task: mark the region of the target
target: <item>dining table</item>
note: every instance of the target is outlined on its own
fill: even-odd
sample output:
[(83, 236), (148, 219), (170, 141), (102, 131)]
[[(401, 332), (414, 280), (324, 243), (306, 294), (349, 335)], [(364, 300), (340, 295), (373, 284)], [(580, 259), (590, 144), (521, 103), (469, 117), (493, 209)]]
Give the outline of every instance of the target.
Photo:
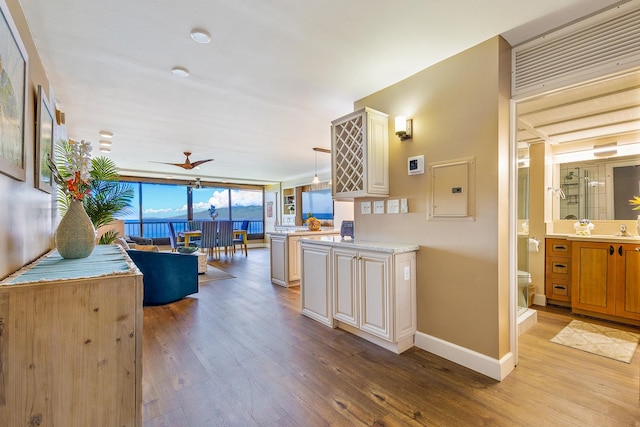
[(200, 237), (202, 233), (201, 230), (191, 230), (189, 231), (183, 231), (178, 233), (180, 237), (184, 238), (185, 247), (186, 246), (190, 246), (190, 239), (194, 237)]

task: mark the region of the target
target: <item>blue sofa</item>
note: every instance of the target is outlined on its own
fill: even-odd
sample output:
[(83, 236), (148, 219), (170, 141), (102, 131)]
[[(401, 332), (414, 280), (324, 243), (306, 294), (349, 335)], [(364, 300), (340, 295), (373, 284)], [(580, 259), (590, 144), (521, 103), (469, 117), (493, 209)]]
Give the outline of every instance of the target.
[(147, 306), (167, 304), (181, 299), (188, 295), (198, 293), (198, 258), (192, 255), (175, 253), (142, 251), (131, 249), (126, 252), (142, 273), (143, 277), (144, 299), (143, 305)]

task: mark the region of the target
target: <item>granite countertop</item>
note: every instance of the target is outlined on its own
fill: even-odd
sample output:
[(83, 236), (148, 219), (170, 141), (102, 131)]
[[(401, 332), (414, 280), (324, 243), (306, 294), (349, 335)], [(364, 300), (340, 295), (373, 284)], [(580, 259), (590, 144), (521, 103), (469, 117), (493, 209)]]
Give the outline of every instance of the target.
[(590, 236), (585, 236), (573, 234), (548, 234), (544, 237), (555, 238), (565, 238), (571, 241), (581, 241), (604, 242), (626, 243), (635, 244), (640, 244), (640, 236), (635, 235), (627, 236), (607, 235), (603, 235), (593, 234)]
[(399, 253), (410, 252), (419, 250), (419, 245), (402, 243), (388, 242), (382, 242), (358, 240), (344, 240), (339, 236), (323, 236), (317, 239), (301, 238), (301, 242), (326, 246), (348, 248), (360, 250), (368, 250), (391, 253)]

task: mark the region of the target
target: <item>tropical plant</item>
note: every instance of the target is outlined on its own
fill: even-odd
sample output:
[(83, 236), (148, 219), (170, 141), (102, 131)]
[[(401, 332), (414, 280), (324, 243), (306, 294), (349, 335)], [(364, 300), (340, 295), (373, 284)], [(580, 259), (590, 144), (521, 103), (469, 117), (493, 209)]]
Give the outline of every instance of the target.
[(640, 210), (640, 197), (636, 196), (633, 196), (634, 198), (630, 200), (629, 199), (630, 205), (635, 205), (635, 207), (631, 209), (634, 210)]
[[(91, 152), (90, 144), (85, 142), (66, 141), (62, 140), (55, 147), (56, 162), (54, 163), (50, 158), (48, 163), (57, 186), (57, 200), (61, 215), (66, 213), (72, 198), (83, 201), (85, 210), (96, 229), (110, 223), (115, 220), (116, 215), (127, 212), (130, 207), (134, 195), (134, 191), (131, 185), (120, 181), (117, 167), (114, 161), (103, 156), (90, 159), (90, 167), (86, 164), (81, 167), (74, 167), (73, 159), (85, 156)], [(110, 231), (101, 236), (99, 244), (105, 244), (112, 243), (118, 236), (115, 231)], [(88, 174), (84, 174), (84, 169), (87, 169)]]

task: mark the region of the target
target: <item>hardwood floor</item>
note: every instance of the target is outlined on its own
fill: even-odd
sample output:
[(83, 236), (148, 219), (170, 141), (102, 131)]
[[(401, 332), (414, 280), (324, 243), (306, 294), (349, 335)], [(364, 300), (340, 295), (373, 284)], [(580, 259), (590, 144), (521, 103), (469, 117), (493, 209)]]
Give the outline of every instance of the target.
[(218, 426), (404, 426), (640, 426), (639, 377), (640, 349), (628, 364), (557, 345), (548, 341), (573, 318), (566, 311), (552, 308), (539, 311), (537, 324), (520, 337), (520, 360), (516, 370), (501, 383), (417, 348), (397, 355), (343, 331), (330, 329), (299, 314), (299, 288), (283, 288), (269, 283), (269, 249), (251, 249), (248, 257), (238, 255), (215, 262), (216, 266), (232, 274), (237, 278), (201, 284), (199, 294), (169, 305), (144, 308), (143, 353), (143, 421), (145, 427)]

